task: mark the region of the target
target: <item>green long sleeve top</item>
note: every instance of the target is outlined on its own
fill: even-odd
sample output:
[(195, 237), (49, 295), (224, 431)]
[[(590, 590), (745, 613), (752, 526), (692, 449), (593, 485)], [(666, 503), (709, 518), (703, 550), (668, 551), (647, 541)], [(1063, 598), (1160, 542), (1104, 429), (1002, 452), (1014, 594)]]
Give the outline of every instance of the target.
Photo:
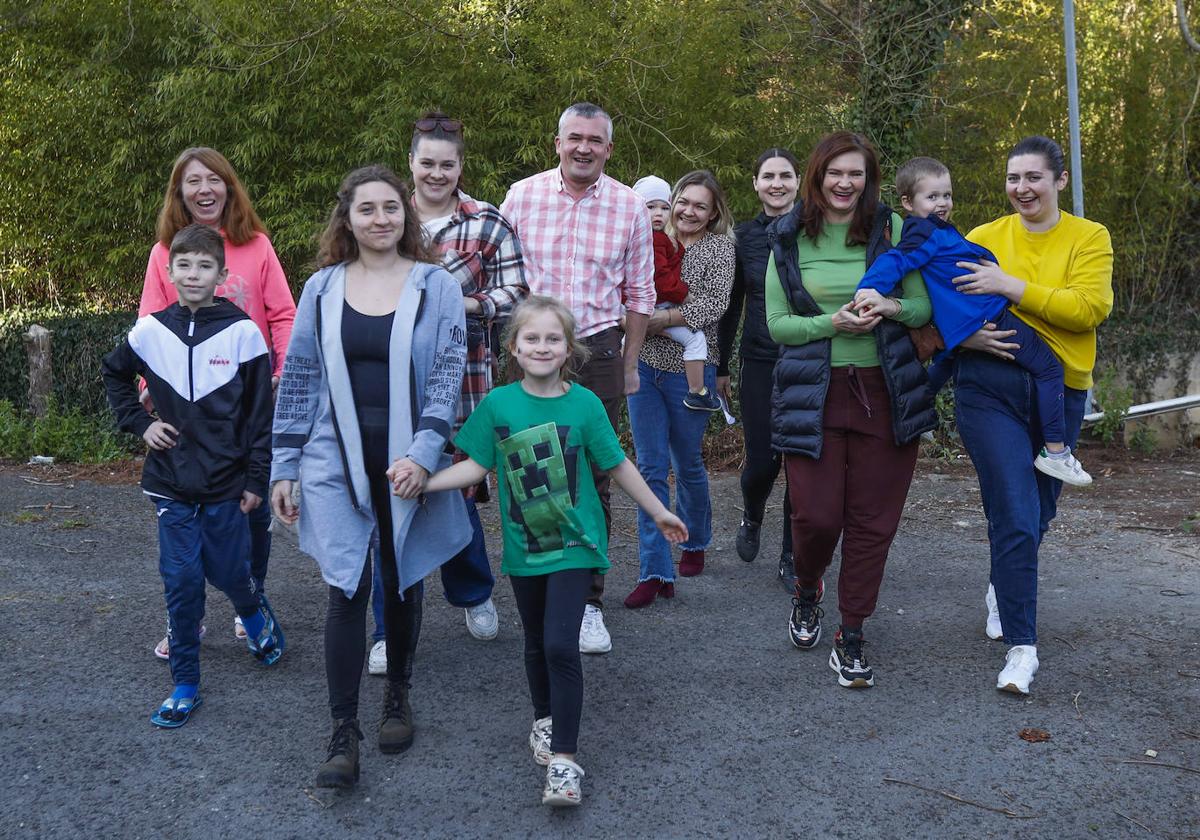
[[(822, 314), (815, 316), (801, 316), (793, 312), (779, 276), (773, 252), (769, 258), (765, 278), (767, 324), (771, 338), (779, 344), (798, 345), (825, 338), (831, 339), (831, 366), (877, 367), (879, 363), (876, 340), (873, 332), (859, 335), (836, 331), (832, 322), (832, 314), (852, 299), (865, 270), (865, 245), (846, 245), (847, 224), (826, 224), (815, 243), (801, 232), (797, 238), (798, 262), (804, 287), (814, 299)], [(903, 307), (896, 320), (908, 327), (920, 327), (930, 320), (932, 309), (924, 281), (917, 270), (902, 278), (900, 299)], [(893, 244), (899, 241), (902, 223), (899, 216), (894, 215), (891, 227)]]

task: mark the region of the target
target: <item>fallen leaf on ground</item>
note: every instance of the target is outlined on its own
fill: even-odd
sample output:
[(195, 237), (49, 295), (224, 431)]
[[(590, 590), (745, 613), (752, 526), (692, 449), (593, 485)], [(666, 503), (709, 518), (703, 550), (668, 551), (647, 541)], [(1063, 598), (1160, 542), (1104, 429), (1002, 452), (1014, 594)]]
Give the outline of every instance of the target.
[(1019, 733), (1019, 737), (1024, 740), (1032, 743), (1043, 742), (1051, 740), (1051, 734), (1046, 730), (1035, 728), (1024, 728)]

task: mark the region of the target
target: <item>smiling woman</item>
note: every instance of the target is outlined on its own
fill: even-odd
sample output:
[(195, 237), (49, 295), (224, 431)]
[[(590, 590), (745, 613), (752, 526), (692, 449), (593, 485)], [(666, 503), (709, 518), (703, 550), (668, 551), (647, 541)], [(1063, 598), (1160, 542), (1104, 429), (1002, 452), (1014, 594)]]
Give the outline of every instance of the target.
[[(399, 752), (411, 746), (415, 732), (408, 692), (421, 621), (422, 579), (466, 546), (470, 532), (460, 493), (428, 493), (421, 503), (392, 496), (389, 466), (401, 475), (396, 486), (417, 495), (431, 472), (451, 462), (445, 450), (455, 416), (465, 354), (462, 297), (458, 283), (438, 265), (409, 206), (407, 186), (386, 167), (369, 165), (346, 177), (320, 242), (319, 269), (305, 284), (287, 357), (274, 426), (271, 508), (284, 523), (299, 520), (300, 548), (316, 559), (329, 589), (325, 634), (326, 670), (334, 732), (315, 784), (325, 787), (350, 787), (358, 778), (358, 696), (365, 651), (365, 619), (375, 563), (381, 572), (385, 620), (388, 687), (378, 737), (381, 752)], [(293, 502), (293, 483), (301, 481), (303, 509)]]
[[(708, 390), (714, 390), (717, 358), (716, 327), (728, 304), (735, 263), (731, 216), (722, 189), (710, 171), (696, 171), (682, 177), (674, 186), (667, 230), (684, 250), (679, 277), (690, 289), (682, 306), (655, 310), (647, 325), (647, 337), (638, 359), (639, 390), (628, 397), (629, 416), (640, 474), (661, 502), (670, 508), (669, 473), (674, 468), (677, 499), (676, 510), (688, 528), (688, 539), (681, 544), (680, 576), (695, 576), (703, 572), (706, 550), (711, 538), (711, 502), (701, 443), (711, 413), (690, 409), (686, 403), (688, 388), (681, 344), (662, 333), (671, 325), (706, 332), (707, 350), (703, 376)], [(637, 586), (624, 602), (630, 608), (646, 607), (658, 597), (673, 598), (675, 573), (671, 547), (648, 514), (638, 511), (640, 572)]]
[[(296, 309), (287, 280), (267, 233), (231, 163), (220, 153), (208, 147), (195, 147), (184, 150), (173, 163), (157, 225), (158, 242), (151, 249), (138, 310), (139, 317), (176, 305), (179, 295), (171, 283), (168, 271), (170, 245), (177, 232), (195, 222), (219, 231), (224, 241), (227, 276), (215, 292), (246, 312), (260, 330), (271, 352), (272, 384), (278, 383), (291, 332)], [(270, 511), (265, 503), (250, 513), (251, 547), (251, 574), (257, 593), (263, 593), (271, 548)], [(169, 656), (169, 636), (155, 646), (155, 655), (166, 660)], [(238, 638), (245, 637), (241, 624), (235, 617), (234, 631)], [(143, 382), (142, 400), (148, 411), (152, 408)]]

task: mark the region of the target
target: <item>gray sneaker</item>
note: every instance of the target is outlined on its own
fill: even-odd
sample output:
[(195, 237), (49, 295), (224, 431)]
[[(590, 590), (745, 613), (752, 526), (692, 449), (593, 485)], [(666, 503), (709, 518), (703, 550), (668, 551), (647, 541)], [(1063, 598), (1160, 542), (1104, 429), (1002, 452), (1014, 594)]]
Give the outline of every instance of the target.
[(467, 628), (471, 636), (479, 640), (491, 640), (496, 638), (498, 634), (498, 615), (492, 599), (490, 597), (482, 603), (464, 610)]

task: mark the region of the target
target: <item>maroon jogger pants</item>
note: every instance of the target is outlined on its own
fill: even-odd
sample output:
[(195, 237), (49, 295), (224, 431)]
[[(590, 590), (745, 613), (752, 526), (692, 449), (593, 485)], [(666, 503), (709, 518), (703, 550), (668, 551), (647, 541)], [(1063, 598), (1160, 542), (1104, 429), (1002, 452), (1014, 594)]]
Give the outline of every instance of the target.
[(823, 448), (819, 459), (798, 455), (785, 455), (790, 497), (795, 572), (798, 587), (815, 588), (829, 566), (840, 536), (842, 540), (842, 559), (838, 582), (838, 603), (843, 626), (859, 627), (874, 611), (889, 549), (895, 535), (914, 471), (918, 450), (917, 441), (897, 447), (892, 430), (890, 401), (880, 368), (833, 367), (823, 417)]

